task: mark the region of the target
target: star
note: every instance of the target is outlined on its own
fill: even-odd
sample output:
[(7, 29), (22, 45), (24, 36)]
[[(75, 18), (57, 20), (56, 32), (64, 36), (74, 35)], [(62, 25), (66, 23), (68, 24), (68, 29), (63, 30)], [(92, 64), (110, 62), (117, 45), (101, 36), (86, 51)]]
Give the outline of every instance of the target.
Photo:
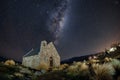
[(117, 5), (119, 4), (119, 1), (117, 1), (113, 2)]
[(37, 48), (40, 46), (40, 42), (43, 40), (47, 40), (49, 42), (54, 42), (57, 48), (60, 53), (62, 59), (69, 58), (69, 57), (85, 55), (102, 51), (110, 46), (110, 44), (120, 40), (120, 1), (118, 0), (0, 0), (0, 46), (0, 56), (5, 56), (9, 58), (13, 58), (18, 60), (19, 61), (21, 60), (23, 55), (30, 49), (33, 48)]
[(63, 32), (61, 31), (65, 28), (63, 27), (64, 25), (65, 18), (64, 20), (67, 9), (68, 4), (67, 0), (62, 0), (64, 1), (60, 1), (62, 2), (58, 4), (58, 2), (55, 3), (57, 7), (54, 8), (51, 16), (50, 17), (50, 21), (48, 25), (50, 29), (49, 30), (54, 34), (55, 40), (56, 43), (57, 41), (56, 40), (58, 40), (60, 36), (60, 34)]
[(40, 4), (36, 4), (36, 7), (40, 7)]

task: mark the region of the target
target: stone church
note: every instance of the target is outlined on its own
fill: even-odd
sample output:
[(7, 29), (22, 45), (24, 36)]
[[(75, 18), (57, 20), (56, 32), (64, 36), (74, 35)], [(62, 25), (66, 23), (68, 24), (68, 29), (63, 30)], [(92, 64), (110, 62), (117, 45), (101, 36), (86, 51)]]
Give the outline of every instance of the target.
[(23, 58), (22, 65), (33, 68), (34, 69), (36, 69), (40, 64), (44, 63), (49, 67), (56, 67), (60, 65), (60, 57), (53, 43), (51, 42), (47, 44), (47, 42), (46, 41), (42, 41), (41, 44), (40, 48), (38, 49), (31, 49), (28, 53), (23, 56)]

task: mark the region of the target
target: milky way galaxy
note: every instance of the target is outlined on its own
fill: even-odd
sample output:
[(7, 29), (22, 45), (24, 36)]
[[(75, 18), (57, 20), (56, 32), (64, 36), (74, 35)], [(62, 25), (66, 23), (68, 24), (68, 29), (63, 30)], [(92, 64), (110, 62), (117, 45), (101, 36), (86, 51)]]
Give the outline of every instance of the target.
[(53, 10), (50, 15), (50, 18), (48, 22), (49, 29), (50, 31), (53, 35), (55, 39), (54, 42), (57, 43), (57, 41), (60, 37), (60, 35), (64, 27), (65, 15), (67, 11), (68, 7), (68, 0), (61, 0), (63, 1), (59, 0), (57, 1), (56, 2), (56, 6)]
[(110, 45), (115, 42), (120, 42), (120, 0), (0, 0), (0, 56), (4, 56), (13, 59), (20, 61), (22, 60), (22, 56), (26, 54), (31, 48), (35, 49), (40, 47), (40, 44), (42, 40), (46, 40), (48, 42), (54, 42), (57, 50), (61, 57), (61, 60), (66, 59), (70, 57), (86, 55), (104, 51), (105, 48), (109, 48)]

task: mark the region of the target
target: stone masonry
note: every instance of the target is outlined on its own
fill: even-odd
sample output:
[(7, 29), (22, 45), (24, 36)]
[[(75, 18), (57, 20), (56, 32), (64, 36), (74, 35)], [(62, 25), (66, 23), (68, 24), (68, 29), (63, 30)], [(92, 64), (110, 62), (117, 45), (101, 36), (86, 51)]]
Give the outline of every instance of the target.
[[(47, 64), (48, 67), (58, 67), (60, 64), (60, 57), (53, 43), (51, 41), (48, 45), (46, 41), (42, 41), (41, 44), (40, 51), (36, 52), (35, 53), (33, 48), (30, 52), (23, 56), (23, 59), (22, 64), (25, 66), (30, 67), (34, 69), (36, 69), (39, 65), (43, 63)], [(29, 55), (32, 54), (33, 54), (34, 51), (34, 55)]]

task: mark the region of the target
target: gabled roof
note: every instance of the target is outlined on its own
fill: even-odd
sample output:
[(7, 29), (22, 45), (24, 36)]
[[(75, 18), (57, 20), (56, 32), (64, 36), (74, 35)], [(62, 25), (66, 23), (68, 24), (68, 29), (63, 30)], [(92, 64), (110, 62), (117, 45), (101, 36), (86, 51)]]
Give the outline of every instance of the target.
[(33, 49), (33, 47), (28, 53), (23, 56), (24, 57), (33, 56), (31, 55), (36, 55), (40, 52), (40, 48)]

